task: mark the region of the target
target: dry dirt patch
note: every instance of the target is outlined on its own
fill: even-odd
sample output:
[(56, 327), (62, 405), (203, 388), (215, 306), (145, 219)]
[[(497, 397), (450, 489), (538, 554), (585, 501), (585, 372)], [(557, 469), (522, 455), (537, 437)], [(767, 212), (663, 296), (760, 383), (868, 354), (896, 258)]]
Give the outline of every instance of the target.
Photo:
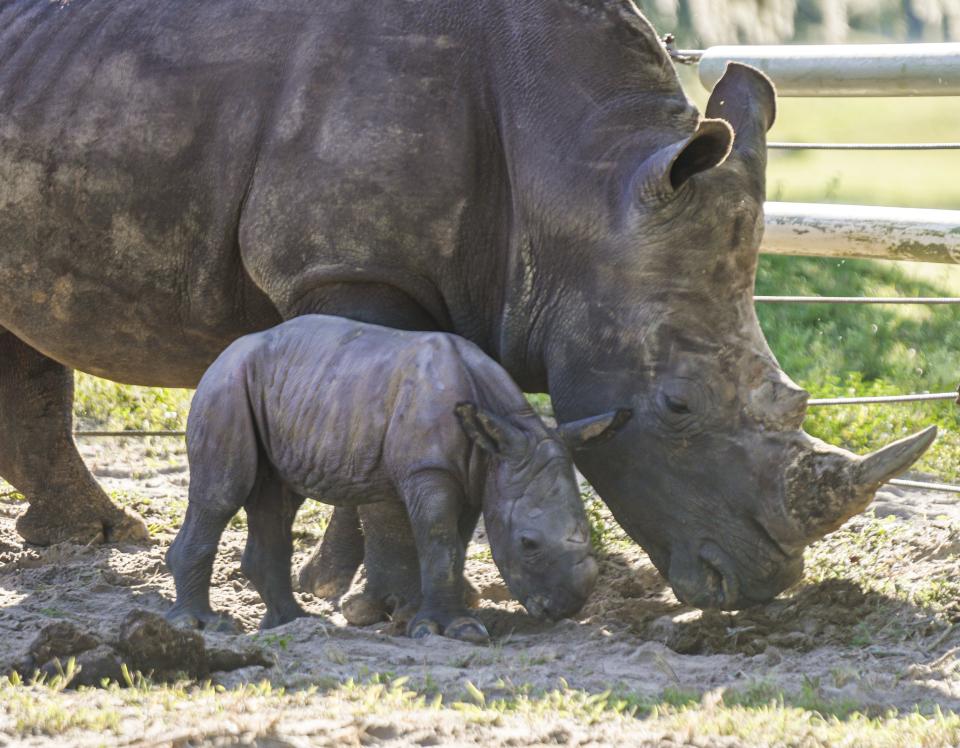
[[(608, 529), (599, 589), (579, 619), (546, 626), (533, 621), (509, 599), (483, 543), (471, 547), (468, 575), (482, 594), (481, 616), (495, 639), (489, 647), (479, 647), (435, 637), (417, 643), (396, 634), (389, 623), (361, 629), (349, 627), (331, 603), (302, 594), (299, 599), (315, 616), (264, 633), (255, 630), (263, 611), (257, 595), (238, 570), (245, 536), (242, 517), (227, 529), (213, 577), (212, 604), (242, 623), (246, 631), (238, 636), (206, 634), (207, 647), (262, 651), (273, 665), (213, 672), (212, 682), (230, 688), (265, 680), (289, 693), (338, 684), (407, 678), (401, 686), (427, 698), (510, 703), (556, 689), (622, 695), (627, 705), (724, 699), (727, 704), (761, 704), (774, 699), (843, 716), (854, 709), (877, 716), (892, 708), (904, 711), (960, 710), (960, 635), (953, 624), (960, 618), (957, 598), (960, 514), (947, 496), (915, 493), (884, 494), (875, 517), (859, 519), (809, 553), (807, 581), (767, 606), (734, 614), (705, 614), (680, 606), (642, 552)], [(162, 559), (182, 515), (188, 481), (182, 449), (165, 445), (115, 442), (84, 443), (83, 453), (107, 489), (135, 505), (151, 526), (155, 541), (149, 546), (85, 546), (23, 547), (13, 528), (23, 504), (10, 495), (0, 497), (0, 673), (19, 663), (38, 632), (52, 622), (67, 621), (105, 642), (115, 638), (122, 621), (135, 609), (164, 613), (173, 600), (173, 586)], [(411, 737), (427, 723), (441, 726), (457, 716), (438, 711), (433, 724), (417, 710), (417, 717), (388, 716), (378, 729), (357, 728), (356, 741), (429, 745)], [(493, 729), (504, 746), (549, 743), (551, 730), (522, 733), (539, 738), (510, 743), (516, 715), (503, 715), (501, 724), (458, 735), (454, 742), (492, 741)], [(318, 540), (325, 508), (313, 503), (299, 523), (297, 564), (301, 563)], [(638, 740), (653, 725), (616, 717), (603, 729), (584, 732), (593, 741), (626, 730)], [(522, 724), (554, 727), (573, 741), (571, 717), (555, 713)], [(24, 730), (0, 704), (0, 746)], [(269, 708), (288, 722), (308, 702)], [(77, 700), (113, 699), (107, 692), (76, 694)], [(256, 727), (241, 719), (225, 735)], [(112, 729), (126, 735), (122, 718)]]

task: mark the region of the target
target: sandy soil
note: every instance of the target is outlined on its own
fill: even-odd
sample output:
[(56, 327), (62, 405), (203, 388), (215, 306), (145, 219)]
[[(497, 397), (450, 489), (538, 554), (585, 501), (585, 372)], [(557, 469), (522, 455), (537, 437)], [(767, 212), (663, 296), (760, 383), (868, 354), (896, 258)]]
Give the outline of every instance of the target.
[[(960, 604), (945, 604), (930, 580), (958, 579), (960, 511), (949, 494), (885, 492), (877, 504), (877, 517), (892, 516), (885, 522), (855, 519), (846, 538), (836, 541), (829, 554), (813, 559), (809, 580), (765, 607), (733, 614), (703, 614), (680, 605), (641, 551), (627, 543), (611, 542), (597, 592), (579, 618), (548, 626), (534, 622), (509, 597), (482, 544), (472, 546), (467, 574), (482, 594), (481, 616), (495, 640), (490, 646), (478, 647), (433, 636), (418, 643), (396, 634), (389, 623), (361, 629), (349, 627), (331, 603), (301, 594), (301, 603), (316, 615), (264, 633), (255, 630), (263, 610), (257, 595), (238, 570), (245, 533), (240, 521), (225, 534), (213, 579), (213, 605), (241, 622), (247, 631), (238, 637), (207, 634), (215, 645), (261, 647), (276, 664), (214, 673), (213, 680), (226, 686), (264, 679), (291, 689), (381, 673), (410, 677), (409, 685), (461, 698), (468, 680), (490, 697), (528, 683), (534, 691), (554, 689), (563, 678), (571, 687), (594, 693), (611, 690), (654, 697), (669, 689), (699, 693), (764, 685), (790, 693), (812, 692), (825, 700), (852, 700), (868, 713), (883, 713), (887, 708), (960, 710), (960, 632), (952, 623), (960, 619)], [(173, 598), (173, 585), (162, 560), (183, 512), (188, 480), (182, 449), (123, 440), (89, 441), (82, 445), (83, 454), (109, 492), (125, 492), (155, 531), (151, 546), (89, 547), (64, 544), (45, 549), (22, 546), (13, 525), (24, 505), (0, 489), (0, 674), (22, 659), (37, 631), (51, 622), (68, 620), (108, 641), (131, 609), (165, 612)], [(297, 568), (318, 540), (316, 519), (324, 509), (315, 503), (298, 522)], [(419, 744), (417, 716), (407, 724), (402, 716), (374, 742)], [(491, 742), (490, 725), (455, 737), (464, 744)], [(0, 745), (15, 738), (0, 722)], [(503, 745), (541, 743), (496, 738)], [(515, 726), (508, 718), (501, 726), (508, 737)], [(537, 740), (554, 743), (546, 726)], [(553, 727), (570, 737), (569, 727), (557, 722)]]

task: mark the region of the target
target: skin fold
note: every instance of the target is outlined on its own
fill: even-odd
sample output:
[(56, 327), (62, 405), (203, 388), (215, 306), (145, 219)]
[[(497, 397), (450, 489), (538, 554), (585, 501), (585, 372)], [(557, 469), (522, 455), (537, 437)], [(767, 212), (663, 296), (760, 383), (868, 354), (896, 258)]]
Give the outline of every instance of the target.
[(477, 642), (489, 639), (483, 624), (464, 607), (463, 569), (466, 547), (481, 511), (495, 561), (511, 591), (535, 616), (556, 619), (577, 612), (597, 580), (597, 564), (590, 555), (589, 529), (574, 475), (570, 450), (610, 438), (629, 416), (621, 411), (548, 430), (506, 372), (469, 341), (444, 333), (410, 333), (329, 316), (308, 315), (236, 341), (215, 361), (199, 383), (188, 422), (187, 445), (192, 474), (186, 519), (166, 558), (176, 580), (177, 600), (168, 617), (179, 623), (203, 627), (223, 624), (209, 604), (209, 582), (220, 534), (238, 509), (246, 508), (249, 531), (241, 567), (266, 603), (265, 629), (306, 614), (294, 599), (291, 586), (292, 524), (297, 509), (307, 495), (341, 507), (381, 502), (403, 503), (415, 541), (424, 598), (408, 627), (413, 637), (437, 634)]
[[(767, 600), (800, 577), (803, 547), (865, 507), (881, 480), (907, 468), (933, 437), (930, 433), (868, 459), (832, 450), (801, 431), (807, 395), (781, 371), (756, 322), (752, 295), (763, 216), (766, 133), (776, 114), (773, 87), (758, 71), (732, 64), (716, 86), (704, 115), (685, 97), (664, 47), (630, 0), (388, 0), (371, 4), (342, 0), (78, 0), (58, 3), (0, 0), (0, 329), (0, 471), (31, 503), (17, 527), (30, 543), (144, 538), (142, 522), (113, 505), (87, 472), (70, 437), (73, 368), (128, 383), (191, 387), (233, 339), (307, 313), (333, 314), (400, 329), (457, 332), (498, 362), (525, 392), (548, 392), (562, 422), (629, 407), (634, 415), (618, 439), (575, 457), (577, 466), (686, 603), (735, 609)], [(323, 595), (340, 593), (357, 567), (362, 532), (367, 581), (360, 607), (378, 614), (420, 595), (414, 539), (395, 503), (337, 508), (329, 533), (300, 582)]]

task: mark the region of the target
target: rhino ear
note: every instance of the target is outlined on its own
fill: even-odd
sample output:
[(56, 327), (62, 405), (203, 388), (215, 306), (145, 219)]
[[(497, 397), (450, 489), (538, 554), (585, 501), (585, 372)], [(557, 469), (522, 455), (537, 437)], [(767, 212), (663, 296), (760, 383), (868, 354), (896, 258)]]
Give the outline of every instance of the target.
[(632, 417), (632, 411), (628, 409), (620, 409), (609, 413), (559, 425), (557, 429), (559, 435), (564, 442), (571, 450), (586, 449), (602, 443), (613, 437)]
[(729, 124), (721, 119), (705, 119), (700, 122), (696, 131), (687, 138), (660, 149), (645, 160), (639, 172), (641, 176), (640, 193), (649, 196), (669, 196), (695, 175), (723, 163), (730, 151), (733, 140), (733, 132)]
[(462, 402), (455, 407), (455, 413), (465, 433), (472, 441), (485, 450), (493, 454), (505, 455), (515, 453), (523, 447), (524, 441), (519, 431), (505, 420), (487, 411), (480, 409), (472, 402)]
[(739, 63), (729, 62), (722, 77), (715, 86), (709, 98), (706, 111), (707, 117), (723, 119), (730, 123), (735, 134), (731, 160), (738, 159), (746, 162), (749, 171), (762, 173), (766, 165), (766, 134), (776, 119), (776, 94), (773, 84), (767, 76), (753, 67)]

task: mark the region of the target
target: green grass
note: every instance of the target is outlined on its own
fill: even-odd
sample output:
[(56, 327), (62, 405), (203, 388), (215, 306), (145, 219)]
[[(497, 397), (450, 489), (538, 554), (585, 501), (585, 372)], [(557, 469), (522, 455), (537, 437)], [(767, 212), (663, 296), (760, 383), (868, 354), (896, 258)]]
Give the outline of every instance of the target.
[[(95, 731), (104, 736), (130, 736), (130, 729), (154, 731), (174, 718), (183, 737), (243, 733), (245, 738), (282, 736), (284, 725), (303, 724), (309, 717), (317, 736), (354, 718), (381, 715), (401, 724), (430, 724), (440, 712), (457, 713), (457, 723), (492, 728), (533, 728), (543, 721), (553, 723), (558, 719), (636, 739), (655, 740), (666, 736), (693, 744), (724, 737), (755, 744), (891, 746), (955, 745), (960, 738), (960, 717), (934, 709), (930, 714), (886, 712), (868, 716), (854, 704), (821, 697), (818, 682), (806, 681), (798, 693), (788, 693), (762, 682), (746, 684), (742, 689), (699, 694), (671, 688), (658, 694), (607, 691), (591, 693), (569, 687), (561, 678), (557, 688), (543, 692), (502, 682), (485, 692), (466, 679), (459, 694), (428, 693), (406, 679), (374, 675), (362, 681), (336, 681), (299, 690), (277, 688), (266, 682), (227, 689), (207, 683), (158, 685), (137, 674), (128, 678), (127, 689), (114, 684), (102, 689), (81, 688), (78, 693), (65, 693), (63, 680), (51, 683), (0, 682), (0, 725), (20, 736), (47, 736), (59, 738), (82, 731)], [(183, 711), (183, 703), (190, 703), (189, 713)]]
[(78, 426), (86, 428), (101, 428), (107, 430), (179, 430), (184, 428), (192, 394), (191, 390), (167, 388), (156, 388), (122, 385), (78, 372), (76, 376), (74, 413)]

